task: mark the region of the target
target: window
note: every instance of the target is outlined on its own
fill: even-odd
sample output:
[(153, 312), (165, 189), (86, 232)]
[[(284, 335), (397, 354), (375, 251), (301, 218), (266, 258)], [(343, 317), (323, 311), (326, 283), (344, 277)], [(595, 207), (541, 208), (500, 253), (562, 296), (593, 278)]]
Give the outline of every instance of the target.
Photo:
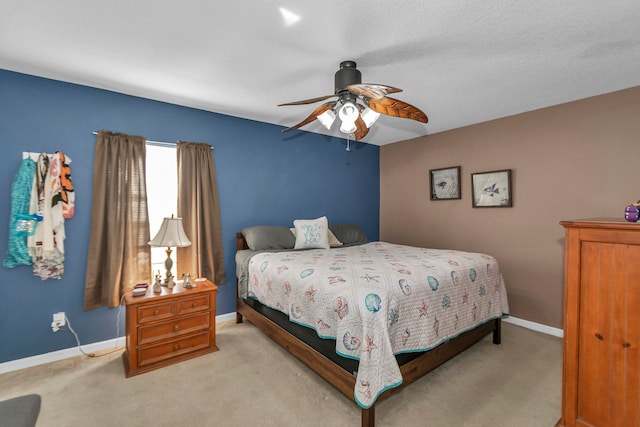
[[(180, 267), (195, 277), (208, 277), (218, 284), (225, 284), (224, 255), (221, 233), (220, 213), (213, 157), (210, 145), (196, 142), (178, 142), (176, 146), (145, 141), (145, 137), (99, 130), (96, 142), (96, 156), (103, 156), (105, 161), (94, 164), (94, 172), (91, 227), (87, 260), (84, 307), (89, 310), (103, 306), (114, 308), (120, 304), (123, 291), (141, 282), (152, 280), (152, 269), (162, 271), (162, 263), (166, 258), (161, 247), (153, 262), (151, 255), (152, 249), (148, 244), (153, 232), (157, 233), (163, 218), (178, 212), (177, 188), (179, 182), (189, 197), (180, 199), (181, 203), (195, 201), (195, 207), (181, 208), (179, 212), (187, 212), (187, 235), (193, 244), (185, 249), (188, 265)], [(104, 215), (110, 207), (121, 203), (128, 215)], [(181, 178), (178, 177), (178, 156), (181, 162)], [(118, 190), (130, 186), (132, 191), (124, 192)], [(142, 178), (143, 168), (146, 176)]]
[[(165, 217), (177, 216), (177, 170), (176, 149), (175, 145), (160, 145), (147, 142), (146, 147), (146, 173), (147, 199), (149, 215), (150, 236), (152, 240), (158, 231)], [(166, 248), (152, 247), (151, 252), (152, 270), (150, 281), (160, 271), (162, 278), (166, 273), (164, 263), (167, 257)], [(176, 277), (176, 251), (173, 247), (171, 257), (173, 261), (172, 274)]]

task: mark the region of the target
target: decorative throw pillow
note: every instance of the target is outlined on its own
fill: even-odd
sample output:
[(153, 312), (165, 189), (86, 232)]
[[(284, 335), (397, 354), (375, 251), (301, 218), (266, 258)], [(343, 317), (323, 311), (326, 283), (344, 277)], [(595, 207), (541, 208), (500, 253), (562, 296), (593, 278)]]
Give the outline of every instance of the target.
[[(328, 240), (330, 247), (339, 247), (343, 245), (343, 243), (337, 239), (337, 238), (331, 230), (332, 229), (328, 229)], [(290, 228), (291, 233), (292, 233), (295, 239), (296, 236), (296, 229), (294, 228)]]
[(321, 248), (325, 249), (329, 248), (328, 233), (328, 220), (325, 216), (312, 220), (295, 220), (293, 224), (294, 224), (296, 239), (294, 249), (300, 249)]

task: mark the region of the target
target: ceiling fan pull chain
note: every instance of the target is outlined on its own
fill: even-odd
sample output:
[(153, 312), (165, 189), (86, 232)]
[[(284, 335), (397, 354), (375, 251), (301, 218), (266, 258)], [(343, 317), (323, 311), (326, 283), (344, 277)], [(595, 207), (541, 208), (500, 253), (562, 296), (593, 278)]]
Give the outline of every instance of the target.
[(346, 147), (346, 151), (350, 152), (351, 150), (350, 145), (350, 141), (352, 134), (347, 134), (346, 142), (347, 141)]

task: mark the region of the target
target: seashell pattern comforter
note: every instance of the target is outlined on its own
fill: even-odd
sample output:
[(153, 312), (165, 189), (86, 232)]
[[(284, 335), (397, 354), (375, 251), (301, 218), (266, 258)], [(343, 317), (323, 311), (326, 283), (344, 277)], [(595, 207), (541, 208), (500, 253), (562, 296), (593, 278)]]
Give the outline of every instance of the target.
[(428, 350), (480, 324), (507, 314), (508, 306), (505, 286), (497, 261), (489, 255), (459, 251), (419, 248), (382, 242), (374, 242), (361, 245), (341, 248), (259, 253), (249, 260), (248, 296), (288, 315), (291, 321), (314, 329), (320, 337), (336, 339), (336, 352), (344, 357), (358, 359), (359, 365), (354, 398), (363, 409), (372, 406), (379, 394), (402, 383), (402, 377), (394, 354)]

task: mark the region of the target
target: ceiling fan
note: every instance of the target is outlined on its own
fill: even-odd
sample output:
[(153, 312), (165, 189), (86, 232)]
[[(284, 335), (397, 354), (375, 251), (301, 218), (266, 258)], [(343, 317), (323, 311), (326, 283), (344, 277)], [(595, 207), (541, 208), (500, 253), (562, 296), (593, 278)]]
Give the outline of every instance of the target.
[(277, 106), (284, 106), (310, 104), (333, 98), (337, 99), (323, 104), (316, 108), (308, 117), (297, 124), (281, 131), (285, 132), (299, 128), (312, 122), (317, 118), (325, 128), (330, 129), (337, 116), (341, 122), (340, 131), (347, 134), (352, 134), (355, 140), (359, 140), (366, 136), (370, 128), (381, 114), (414, 120), (424, 123), (429, 122), (426, 114), (416, 107), (402, 101), (386, 96), (386, 95), (403, 91), (398, 88), (379, 84), (361, 83), (361, 73), (356, 67), (355, 61), (348, 60), (340, 63), (340, 68), (335, 74), (335, 94), (288, 103), (281, 104)]

